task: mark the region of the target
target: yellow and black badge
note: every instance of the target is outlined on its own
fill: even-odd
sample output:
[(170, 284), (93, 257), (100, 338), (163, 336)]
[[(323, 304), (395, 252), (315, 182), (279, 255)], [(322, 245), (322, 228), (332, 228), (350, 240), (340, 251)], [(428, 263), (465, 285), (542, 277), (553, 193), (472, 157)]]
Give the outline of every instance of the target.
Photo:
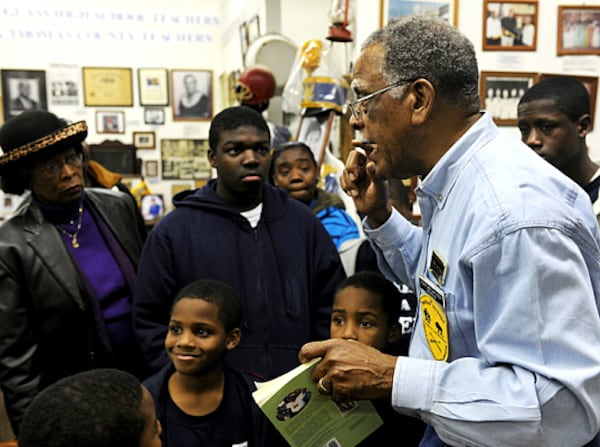
[(421, 289), (420, 300), (421, 318), (426, 339), (430, 350), (435, 360), (445, 361), (448, 359), (449, 349), (448, 326), (445, 310), (445, 294), (429, 280), (422, 275), (419, 278)]

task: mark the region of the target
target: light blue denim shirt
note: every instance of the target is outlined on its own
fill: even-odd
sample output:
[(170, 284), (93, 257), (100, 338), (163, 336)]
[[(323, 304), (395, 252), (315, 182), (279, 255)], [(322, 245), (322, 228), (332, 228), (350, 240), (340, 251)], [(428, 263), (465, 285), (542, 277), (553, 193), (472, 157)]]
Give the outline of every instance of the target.
[(438, 284), (429, 269), (433, 249), (447, 261), (447, 278), (440, 288), (445, 292), (449, 340), (448, 362), (434, 360), (425, 337), (420, 313), (415, 324), (409, 357), (400, 357), (396, 363), (392, 403), (399, 411), (422, 415), (444, 441), (453, 445), (486, 446), (582, 446), (600, 430), (600, 319), (598, 309), (600, 293), (600, 236), (588, 194), (508, 132), (500, 131), (486, 113), (458, 140), (425, 177), (417, 191), (423, 228), (413, 226), (395, 211), (385, 224), (373, 230), (363, 221), (366, 234), (374, 245), (382, 271), (392, 280), (408, 284), (420, 297), (419, 274)]

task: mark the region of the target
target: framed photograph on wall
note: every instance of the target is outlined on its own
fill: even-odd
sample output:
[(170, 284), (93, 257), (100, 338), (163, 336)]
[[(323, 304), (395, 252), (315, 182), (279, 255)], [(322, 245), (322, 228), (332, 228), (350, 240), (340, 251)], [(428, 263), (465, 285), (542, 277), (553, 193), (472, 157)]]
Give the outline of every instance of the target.
[(158, 175), (158, 160), (146, 160), (144, 163), (144, 175), (148, 177), (157, 177)]
[(598, 87), (598, 77), (592, 76), (585, 76), (565, 74), (557, 74), (541, 73), (539, 76), (538, 81), (554, 77), (567, 77), (576, 79), (582, 83), (586, 88), (590, 97), (590, 114), (591, 118), (592, 128), (594, 127), (594, 123), (596, 103)]
[(380, 28), (387, 24), (390, 19), (406, 16), (415, 15), (433, 15), (443, 18), (456, 26), (458, 25), (458, 14), (459, 0), (432, 0), (428, 1), (414, 0), (380, 0), (380, 13), (379, 24)]
[(211, 119), (212, 115), (213, 94), (212, 87), (212, 70), (175, 69), (171, 71), (171, 80), (173, 120), (204, 121)]
[(163, 196), (160, 194), (144, 194), (141, 198), (141, 212), (143, 217), (145, 221), (150, 221), (155, 220), (161, 218), (164, 214), (164, 205)]
[(162, 180), (185, 180), (206, 179), (210, 178), (211, 167), (207, 157), (208, 147), (208, 140), (179, 139), (161, 139)]
[(83, 78), (84, 106), (91, 106), (124, 107), (133, 106), (132, 72), (131, 68), (90, 67), (83, 67)]
[(3, 96), (4, 121), (19, 114), (26, 110), (47, 110), (46, 72), (42, 70), (0, 70)]
[(140, 131), (138, 132), (133, 132), (133, 143), (137, 149), (154, 149), (156, 145), (155, 142), (155, 132), (149, 131)]
[(155, 108), (152, 107), (144, 109), (144, 123), (146, 124), (159, 125), (163, 125), (165, 122), (165, 113), (164, 109), (160, 108)]
[(483, 109), (490, 113), (497, 125), (517, 125), (517, 114), (518, 102), (528, 88), (532, 86), (538, 80), (538, 73), (522, 72), (502, 72), (482, 71), (480, 77), (480, 95)]
[(248, 44), (250, 44), (256, 40), (261, 35), (260, 28), (260, 24), (259, 17), (260, 16), (256, 15), (249, 20), (247, 24), (248, 38)]
[(124, 112), (120, 111), (96, 111), (96, 133), (104, 133), (121, 134), (125, 133), (125, 116)]
[(522, 0), (498, 1), (484, 0), (482, 46), (484, 51), (535, 51), (537, 46), (538, 14), (538, 0)]
[(241, 53), (242, 57), (242, 61), (244, 62), (248, 49), (249, 45), (249, 41), (248, 28), (247, 22), (244, 22), (239, 25), (239, 33)]
[(600, 4), (595, 6), (580, 5), (558, 6), (558, 14), (557, 49), (557, 55), (600, 55)]
[(139, 101), (141, 106), (169, 106), (168, 74), (168, 70), (163, 68), (138, 68)]

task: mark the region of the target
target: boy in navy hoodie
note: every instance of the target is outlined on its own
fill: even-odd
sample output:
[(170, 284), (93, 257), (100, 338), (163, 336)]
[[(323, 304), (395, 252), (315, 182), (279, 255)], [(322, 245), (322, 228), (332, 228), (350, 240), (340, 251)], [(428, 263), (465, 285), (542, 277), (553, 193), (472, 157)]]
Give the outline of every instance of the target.
[(227, 108), (214, 117), (209, 132), (208, 160), (218, 175), (199, 190), (182, 192), (174, 198), (175, 209), (162, 218), (150, 233), (142, 252), (134, 296), (134, 309), (136, 332), (147, 358), (156, 372), (167, 360), (162, 344), (167, 331), (169, 313), (174, 297), (182, 287), (197, 279), (208, 278), (222, 281), (232, 287), (240, 297), (244, 314), (242, 325), (244, 336), (235, 350), (230, 353), (228, 360), (232, 366), (252, 371), (269, 380), (297, 366), (299, 349), (305, 342), (328, 338), (331, 305), (335, 288), (346, 276), (337, 251), (328, 233), (313, 212), (303, 204), (288, 197), (287, 192), (267, 184), (271, 156), (269, 127), (261, 114), (245, 106)]

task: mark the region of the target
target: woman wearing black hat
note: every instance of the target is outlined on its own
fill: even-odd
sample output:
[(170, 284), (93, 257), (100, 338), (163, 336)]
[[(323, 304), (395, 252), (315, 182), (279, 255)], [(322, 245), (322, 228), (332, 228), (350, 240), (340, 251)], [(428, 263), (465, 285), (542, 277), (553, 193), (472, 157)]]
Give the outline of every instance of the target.
[(82, 143), (87, 135), (87, 124), (83, 121), (69, 125), (51, 113), (43, 111), (27, 111), (7, 121), (0, 131), (0, 144), (4, 153), (0, 158), (0, 176), (4, 193), (26, 194), (15, 214), (0, 227), (0, 381), (13, 431), (17, 434), (22, 415), (34, 396), (43, 388), (63, 377), (85, 370), (98, 367), (116, 367), (134, 373), (140, 378), (145, 377), (145, 367), (133, 334), (131, 311), (131, 297), (138, 259), (145, 236), (137, 225), (135, 204), (124, 193), (103, 189), (85, 188), (82, 167)]

